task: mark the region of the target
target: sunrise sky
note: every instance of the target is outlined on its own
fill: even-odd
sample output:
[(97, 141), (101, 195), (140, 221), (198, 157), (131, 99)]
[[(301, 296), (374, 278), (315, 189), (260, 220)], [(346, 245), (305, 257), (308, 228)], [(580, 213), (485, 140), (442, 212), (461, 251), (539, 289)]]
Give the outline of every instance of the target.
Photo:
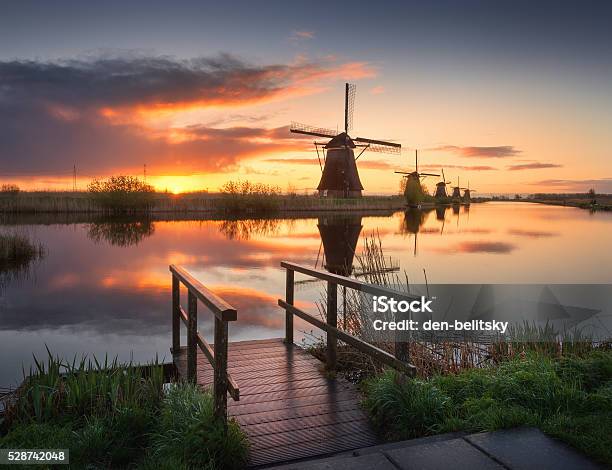
[(0, 17), (0, 183), (14, 182), (27, 189), (70, 189), (74, 164), (82, 190), (92, 178), (120, 174), (142, 175), (146, 163), (148, 183), (175, 192), (203, 189), (215, 190), (228, 180), (247, 179), (311, 192), (321, 176), (311, 138), (297, 138), (287, 131), (291, 120), (329, 128), (343, 127), (343, 82), (357, 83), (355, 135), (401, 142), (402, 157), (367, 153), (357, 162), (367, 194), (398, 193), (399, 177), (393, 170), (412, 168), (415, 148), (419, 148), (421, 167), (436, 171), (443, 165), (448, 180), (460, 179), (483, 193), (596, 191), (612, 192), (611, 136), (612, 120), (612, 6), (611, 2), (487, 1), (378, 2), (369, 6), (355, 2), (136, 2), (22, 2), (4, 3)]

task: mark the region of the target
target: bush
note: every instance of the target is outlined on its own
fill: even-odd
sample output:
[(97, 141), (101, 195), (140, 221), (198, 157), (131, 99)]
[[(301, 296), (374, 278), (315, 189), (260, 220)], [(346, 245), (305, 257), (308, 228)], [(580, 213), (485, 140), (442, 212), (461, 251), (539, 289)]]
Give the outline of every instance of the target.
[(612, 351), (595, 351), (582, 358), (574, 357), (553, 360), (538, 354), (530, 354), (525, 358), (503, 362), (499, 366), (465, 371), (455, 375), (435, 376), (426, 381), (410, 379), (403, 382), (395, 372), (389, 372), (367, 382), (365, 386), (366, 397), (364, 404), (378, 427), (390, 438), (401, 439), (443, 432), (462, 430), (471, 432), (492, 430), (523, 425), (540, 427), (544, 432), (560, 438), (608, 464), (612, 463), (612, 373)]
[(95, 179), (88, 185), (88, 190), (95, 202), (102, 207), (111, 211), (121, 213), (146, 210), (150, 208), (155, 194), (154, 188), (135, 177), (129, 176), (112, 176), (108, 180), (102, 181)]
[(280, 206), (281, 189), (275, 186), (258, 183), (252, 183), (248, 181), (229, 181), (222, 186), (220, 190), (222, 195), (221, 204), (221, 209), (231, 213), (267, 213), (277, 211)]

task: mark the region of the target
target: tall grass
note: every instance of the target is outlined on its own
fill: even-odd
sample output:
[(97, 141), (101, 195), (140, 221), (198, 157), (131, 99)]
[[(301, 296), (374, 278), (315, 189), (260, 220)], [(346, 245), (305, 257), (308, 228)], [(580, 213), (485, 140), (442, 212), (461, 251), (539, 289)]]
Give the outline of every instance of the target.
[(391, 371), (365, 382), (364, 388), (366, 396), (364, 403), (377, 426), (390, 439), (403, 439), (454, 431), (487, 431), (523, 425), (537, 426), (549, 434), (560, 438), (606, 463), (612, 464), (612, 370), (612, 351), (593, 351), (582, 357), (554, 359), (535, 353), (529, 353), (522, 357), (506, 361), (496, 366), (467, 370), (452, 375), (436, 375), (426, 380), (420, 379), (401, 380), (397, 373)]
[[(592, 338), (578, 330), (570, 332), (558, 331), (549, 324), (541, 325), (525, 322), (518, 325), (513, 325), (504, 337), (493, 337), (486, 341), (460, 337), (453, 339), (432, 334), (426, 339), (413, 339), (408, 345), (408, 360), (415, 366), (419, 377), (426, 378), (438, 374), (454, 374), (464, 370), (495, 364), (533, 352), (556, 357), (566, 354), (586, 354), (599, 346), (593, 343)], [(361, 273), (360, 280), (376, 285), (392, 288), (404, 293), (410, 293), (411, 286), (407, 275), (395, 269), (396, 263), (385, 254), (380, 238), (376, 233), (364, 238), (362, 250), (355, 257), (356, 271)], [(341, 290), (339, 302), (338, 325), (350, 334), (369, 340), (371, 336), (368, 331), (371, 325), (371, 318), (363, 307), (363, 294), (351, 289)], [(381, 373), (385, 369), (369, 356), (339, 342), (338, 351), (338, 370), (358, 381)], [(308, 347), (314, 355), (324, 360), (326, 346), (323, 338), (310, 334)], [(390, 341), (379, 341), (374, 343), (378, 347), (394, 355), (395, 345)], [(321, 317), (326, 320), (326, 293), (322, 291), (321, 298), (317, 305)], [(600, 345), (610, 347), (608, 343)]]
[(29, 270), (31, 264), (41, 259), (45, 256), (45, 248), (40, 244), (36, 244), (24, 235), (16, 233), (0, 233), (0, 288), (4, 283), (13, 279), (18, 278)]
[(81, 358), (66, 362), (48, 353), (46, 360), (34, 359), (35, 365), (25, 377), (24, 383), (7, 402), (6, 412), (0, 427), (0, 447), (29, 448), (69, 448), (71, 464), (76, 468), (157, 468), (180, 469), (203, 468), (237, 468), (244, 464), (246, 457), (246, 440), (238, 425), (232, 421), (226, 430), (221, 421), (214, 419), (212, 396), (209, 391), (203, 391), (194, 386), (182, 383), (174, 384), (168, 392), (164, 392), (164, 370), (157, 360), (146, 366), (119, 363), (116, 359)]

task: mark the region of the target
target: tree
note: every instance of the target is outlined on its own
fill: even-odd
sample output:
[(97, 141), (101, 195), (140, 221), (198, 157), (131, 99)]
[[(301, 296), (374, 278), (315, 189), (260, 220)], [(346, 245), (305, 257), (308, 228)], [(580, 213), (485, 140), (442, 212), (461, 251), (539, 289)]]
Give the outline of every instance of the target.
[(135, 177), (119, 175), (121, 176), (113, 176), (108, 179), (103, 181), (95, 179), (89, 184), (88, 189), (93, 198), (100, 206), (114, 212), (121, 212), (140, 211), (149, 209), (153, 201), (155, 191), (153, 187)]

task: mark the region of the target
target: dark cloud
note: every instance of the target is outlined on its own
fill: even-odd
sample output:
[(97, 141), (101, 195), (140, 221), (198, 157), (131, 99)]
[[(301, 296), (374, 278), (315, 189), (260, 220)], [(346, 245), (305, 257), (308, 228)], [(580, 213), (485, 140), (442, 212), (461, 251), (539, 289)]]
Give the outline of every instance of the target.
[(558, 168), (560, 168), (564, 165), (549, 163), (542, 163), (534, 162), (536, 163), (531, 163), (512, 165), (507, 166), (507, 170), (511, 171), (528, 170), (535, 169)]
[(451, 152), (463, 157), (476, 158), (480, 157), (485, 158), (504, 158), (513, 157), (521, 153), (521, 151), (510, 145), (498, 146), (464, 146), (444, 145), (429, 150), (431, 150)]
[(290, 135), (287, 128), (240, 127), (216, 128), (209, 126), (163, 129), (148, 127), (142, 116), (151, 113), (178, 110), (191, 106), (228, 106), (243, 105), (311, 90), (312, 84), (324, 80), (364, 76), (371, 72), (364, 63), (333, 64), (329, 62), (255, 66), (224, 53), (215, 57), (178, 60), (168, 57), (149, 57), (128, 54), (120, 57), (102, 56), (85, 59), (50, 62), (16, 61), (0, 62), (0, 159), (6, 172), (25, 173), (31, 170), (63, 173), (75, 164), (85, 172), (97, 174), (139, 168), (144, 162), (162, 171), (180, 174), (234, 170), (240, 160), (266, 152), (302, 149), (299, 138)]
[(529, 238), (545, 238), (557, 236), (560, 234), (557, 232), (544, 231), (528, 230), (520, 229), (508, 229), (508, 233), (512, 235)]

